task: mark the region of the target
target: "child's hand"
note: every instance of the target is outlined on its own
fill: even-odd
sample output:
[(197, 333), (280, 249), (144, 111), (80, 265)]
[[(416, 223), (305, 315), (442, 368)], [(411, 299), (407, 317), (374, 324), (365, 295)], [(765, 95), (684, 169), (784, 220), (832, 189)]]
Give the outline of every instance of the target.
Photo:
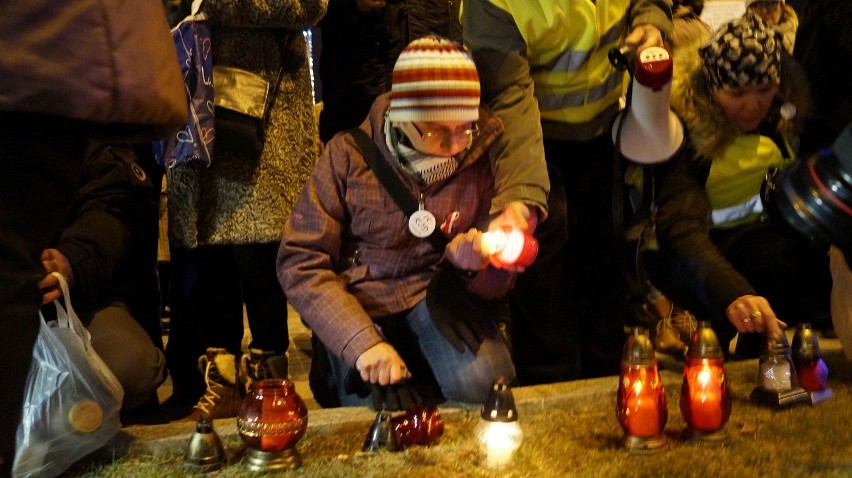
[(461, 233), (455, 236), (448, 245), (445, 251), (445, 256), (450, 263), (456, 268), (465, 271), (473, 272), (483, 269), (489, 262), (489, 256), (482, 250), (482, 232), (472, 228), (465, 233)]

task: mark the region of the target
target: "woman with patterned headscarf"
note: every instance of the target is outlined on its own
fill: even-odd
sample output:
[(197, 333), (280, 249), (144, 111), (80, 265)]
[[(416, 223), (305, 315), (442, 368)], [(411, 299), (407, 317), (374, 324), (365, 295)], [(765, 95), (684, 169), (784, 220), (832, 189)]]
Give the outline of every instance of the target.
[(646, 267), (654, 283), (677, 303), (694, 312), (699, 319), (712, 320), (724, 348), (739, 331), (737, 354), (756, 356), (759, 334), (778, 337), (787, 323), (828, 321), (830, 282), (826, 253), (772, 215), (761, 194), (766, 176), (795, 162), (796, 131), (807, 110), (807, 85), (801, 73), (787, 57), (782, 60), (782, 44), (771, 28), (757, 16), (747, 15), (720, 27), (676, 75), (672, 93), (672, 107), (683, 119), (687, 132), (686, 145), (672, 161), (656, 168), (658, 188), (656, 226), (659, 250), (645, 253)]

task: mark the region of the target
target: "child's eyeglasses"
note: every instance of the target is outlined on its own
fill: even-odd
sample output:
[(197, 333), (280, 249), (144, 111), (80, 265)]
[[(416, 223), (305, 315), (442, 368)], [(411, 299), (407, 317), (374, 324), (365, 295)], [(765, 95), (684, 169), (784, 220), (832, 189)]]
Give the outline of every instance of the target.
[(480, 130), (477, 123), (466, 126), (461, 126), (452, 131), (446, 127), (431, 127), (425, 130), (418, 127), (416, 123), (412, 123), (415, 129), (420, 135), (424, 145), (431, 147), (439, 146), (449, 140), (460, 139), (464, 141), (469, 148), (472, 142), (478, 135)]

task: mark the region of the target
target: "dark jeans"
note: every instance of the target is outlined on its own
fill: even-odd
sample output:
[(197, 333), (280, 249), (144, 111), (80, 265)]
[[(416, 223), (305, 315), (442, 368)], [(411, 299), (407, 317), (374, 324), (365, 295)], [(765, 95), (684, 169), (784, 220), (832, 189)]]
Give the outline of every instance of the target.
[[(811, 322), (816, 328), (830, 323), (830, 305), (831, 279), (826, 248), (814, 244), (802, 235), (786, 226), (767, 222), (760, 222), (728, 229), (711, 231), (711, 240), (736, 270), (746, 278), (758, 294), (766, 298), (779, 319), (791, 326), (804, 322)], [(698, 319), (710, 320), (726, 353), (728, 345), (737, 333), (722, 310), (715, 310), (691, 289), (694, 279), (683, 275), (677, 261), (660, 252), (647, 252), (642, 255), (644, 264), (652, 283), (677, 304), (693, 312)], [(757, 356), (760, 345), (757, 334), (744, 334), (738, 341), (736, 354), (744, 358)]]
[(616, 238), (613, 228), (612, 207), (613, 145), (608, 135), (587, 142), (544, 141), (551, 187), (548, 199), (549, 217), (537, 227), (535, 234), (540, 244), (539, 254), (533, 265), (520, 275), (510, 297), (512, 312), (512, 344), (519, 384), (528, 385), (615, 374), (619, 372), (620, 357), (624, 339), (621, 306), (623, 302), (624, 280), (620, 259), (622, 241)]
[(260, 244), (203, 246), (190, 250), (172, 246), (171, 251), (172, 286), (170, 332), (166, 352), (167, 362), (174, 384), (175, 395), (187, 394), (200, 396), (204, 389), (203, 377), (196, 367), (198, 359), (208, 347), (223, 347), (236, 356), (241, 353), (241, 343), (244, 331), (243, 308), (244, 303), (252, 338), (251, 347), (282, 354), (287, 351), (289, 344), (286, 298), (276, 276), (276, 260), (279, 243)]
[(77, 194), (88, 128), (84, 123), (40, 115), (30, 115), (0, 112), (0, 332), (0, 349), (4, 358), (0, 371), (0, 476), (9, 475), (15, 448), (15, 432), (21, 417), (24, 385), (31, 361), (32, 351), (39, 329), (38, 312), (41, 302), (37, 282), (46, 275), (40, 261), (40, 253), (48, 245), (64, 217), (72, 207)]
[[(481, 403), (485, 401), (495, 379), (502, 376), (511, 384), (515, 374), (509, 350), (494, 323), (486, 324), (487, 331), (478, 351), (474, 353), (467, 349), (461, 353), (445, 338), (432, 320), (425, 299), (410, 310), (378, 321), (377, 325), (385, 338), (402, 357), (412, 374), (409, 384), (427, 403), (437, 404), (445, 399), (459, 402)], [(330, 396), (331, 400), (325, 400), (323, 405), (368, 406), (373, 400), (366, 394), (369, 390), (353, 367), (323, 347), (328, 362), (322, 377), (314, 375), (311, 387), (322, 396)]]

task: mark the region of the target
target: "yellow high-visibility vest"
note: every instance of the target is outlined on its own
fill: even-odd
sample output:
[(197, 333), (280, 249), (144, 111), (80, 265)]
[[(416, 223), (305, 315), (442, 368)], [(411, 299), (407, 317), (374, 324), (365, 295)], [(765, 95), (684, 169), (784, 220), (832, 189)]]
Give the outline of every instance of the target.
[(584, 123), (594, 118), (608, 107), (617, 102), (624, 92), (628, 75), (615, 69), (608, 60), (609, 50), (620, 45), (627, 32), (627, 12), (630, 4), (628, 0), (505, 0), (491, 0), (494, 5), (510, 14), (514, 19), (526, 43), (536, 97), (543, 120), (572, 123)]
[(786, 159), (774, 141), (768, 137), (755, 134), (740, 136), (729, 145), (721, 156), (713, 159), (707, 181), (705, 186), (712, 209), (712, 221), (714, 227), (731, 227), (755, 220), (764, 211), (760, 195), (761, 187), (768, 171), (774, 168), (785, 168), (793, 159)]

